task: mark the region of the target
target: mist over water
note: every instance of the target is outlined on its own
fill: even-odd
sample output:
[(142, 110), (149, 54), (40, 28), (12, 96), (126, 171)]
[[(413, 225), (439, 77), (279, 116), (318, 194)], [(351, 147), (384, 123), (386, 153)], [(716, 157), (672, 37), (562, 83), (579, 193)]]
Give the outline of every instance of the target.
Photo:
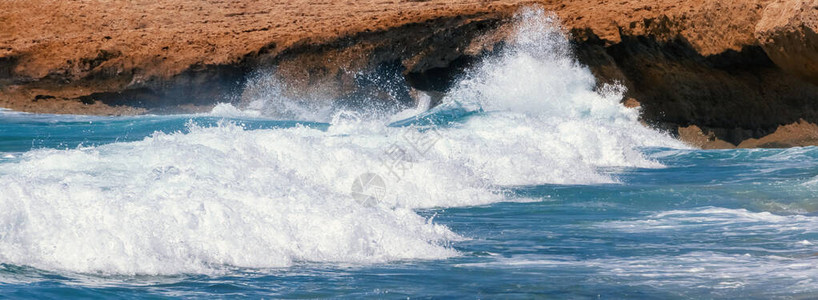
[[(557, 17), (536, 8), (522, 10), (514, 19), (516, 31), (504, 51), (469, 70), (434, 109), (424, 97), (414, 109), (369, 109), (287, 98), (286, 86), (262, 73), (247, 85), (243, 107), (220, 103), (210, 114), (121, 118), (47, 116), (0, 111), (0, 129), (12, 128), (61, 137), (72, 146), (38, 146), (32, 141), (0, 143), (0, 282), (13, 283), (22, 274), (56, 272), (70, 276), (101, 276), (106, 283), (114, 276), (148, 275), (181, 276), (199, 285), (225, 280), (242, 287), (275, 282), (273, 296), (296, 297), (306, 281), (341, 281), (369, 292), (388, 285), (410, 296), (445, 282), (478, 282), (486, 271), (495, 276), (484, 284), (488, 295), (513, 285), (525, 296), (554, 290), (554, 295), (596, 296), (564, 288), (578, 284), (616, 296), (629, 296), (634, 286), (652, 296), (706, 296), (722, 289), (748, 288), (747, 293), (759, 292), (759, 284), (779, 284), (801, 292), (815, 291), (816, 269), (802, 263), (817, 240), (814, 204), (818, 159), (815, 149), (702, 151), (692, 149), (663, 133), (640, 125), (638, 110), (622, 106), (623, 86), (597, 84), (590, 70), (576, 61)], [(357, 276), (412, 274), (413, 281), (360, 282)], [(384, 296), (378, 292), (351, 293), (321, 287), (318, 296)], [(444, 297), (469, 292), (439, 287), (425, 292)], [(749, 264), (760, 265), (775, 278), (761, 280), (762, 269), (747, 270)], [(88, 143), (86, 131), (109, 139)]]

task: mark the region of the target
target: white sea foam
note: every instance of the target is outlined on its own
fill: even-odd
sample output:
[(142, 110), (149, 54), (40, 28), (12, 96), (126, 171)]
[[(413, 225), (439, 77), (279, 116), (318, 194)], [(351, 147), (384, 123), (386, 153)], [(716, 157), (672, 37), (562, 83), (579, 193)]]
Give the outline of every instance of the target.
[(261, 116), (281, 120), (291, 120), (328, 122), (335, 111), (334, 111), (331, 99), (299, 99), (288, 96), (286, 92), (288, 85), (278, 80), (274, 75), (273, 71), (268, 70), (257, 72), (251, 76), (245, 86), (241, 96), (242, 108), (240, 109), (225, 103), (219, 104), (209, 113), (214, 116), (231, 117), (257, 117)]
[(634, 258), (592, 260), (587, 263), (603, 269), (600, 274), (638, 280), (638, 284), (649, 286), (673, 286), (689, 288), (700, 288), (717, 290), (724, 289), (732, 289), (750, 286), (754, 289), (763, 289), (776, 286), (788, 293), (794, 293), (814, 290), (814, 280), (818, 274), (818, 269), (814, 266), (815, 258), (807, 256), (799, 257), (786, 257), (773, 255), (729, 254), (705, 251), (698, 251), (675, 256), (665, 255)]
[[(457, 254), (443, 244), (459, 237), (442, 226), (431, 224), (408, 208), (368, 208), (358, 205), (348, 194), (351, 176), (367, 166), (358, 166), (355, 151), (367, 151), (360, 147), (351, 148), (343, 137), (331, 138), (316, 130), (308, 129), (246, 131), (236, 126), (226, 125), (214, 128), (193, 128), (189, 134), (157, 135), (140, 142), (111, 144), (95, 148), (62, 151), (39, 150), (26, 153), (20, 163), (3, 165), (0, 183), (4, 190), (0, 197), (0, 261), (51, 269), (63, 269), (82, 272), (151, 273), (205, 272), (221, 265), (256, 267), (286, 267), (296, 261), (341, 262), (379, 262), (400, 259), (444, 258)], [(341, 161), (345, 164), (324, 167)]]
[[(466, 269), (489, 268), (512, 268), (516, 270), (528, 270), (535, 269), (545, 272), (552, 269), (557, 273), (566, 270), (586, 269), (596, 271), (594, 277), (627, 285), (645, 286), (655, 288), (721, 290), (728, 290), (744, 287), (757, 296), (768, 293), (776, 293), (783, 291), (789, 296), (793, 294), (814, 291), (814, 282), (818, 274), (814, 256), (788, 257), (772, 255), (762, 256), (747, 254), (729, 254), (706, 251), (697, 251), (676, 255), (635, 256), (620, 258), (583, 258), (561, 255), (524, 255), (507, 258), (497, 258), (494, 262), (460, 264), (455, 266)], [(770, 285), (778, 288), (770, 290)]]
[[(574, 184), (613, 183), (616, 179), (597, 171), (602, 167), (662, 167), (658, 163), (641, 153), (638, 148), (650, 147), (689, 148), (676, 140), (641, 125), (638, 120), (638, 110), (624, 107), (620, 103), (625, 88), (616, 84), (597, 88), (592, 72), (574, 59), (570, 45), (555, 15), (529, 7), (515, 17), (517, 32), (510, 38), (508, 50), (497, 57), (490, 58), (469, 73), (444, 99), (444, 104), (454, 102), (471, 109), (483, 109), (488, 113), (472, 118), (459, 126), (437, 130), (429, 134), (442, 137), (429, 153), (422, 153), (425, 162), (436, 164), (453, 160), (462, 162), (471, 172), (484, 178), (483, 182), (496, 185)], [(379, 126), (376, 122), (346, 122), (339, 124), (333, 119), (348, 112), (327, 113), (328, 108), (306, 109), (303, 103), (287, 99), (282, 91), (286, 86), (266, 76), (261, 76), (247, 85), (253, 107), (246, 110), (253, 114), (329, 122), (352, 131)], [(219, 115), (235, 115), (235, 110), (220, 106), (213, 112)], [(377, 133), (392, 136), (404, 134), (405, 130), (382, 129)], [(420, 110), (410, 109), (396, 115), (391, 121)]]
[[(276, 91), (269, 91), (274, 100), (255, 99), (251, 107), (240, 110), (220, 104), (212, 114), (234, 117), (270, 117), (331, 122), (327, 132), (303, 127), (251, 131), (229, 123), (207, 129), (191, 125), (188, 133), (157, 134), (142, 141), (71, 150), (38, 150), (25, 153), (14, 162), (2, 164), (0, 174), (0, 262), (82, 272), (149, 273), (213, 272), (222, 266), (259, 267), (282, 267), (298, 262), (342, 262), (367, 263), (409, 259), (437, 259), (458, 255), (447, 243), (460, 239), (458, 235), (415, 214), (413, 208), (467, 206), (511, 200), (495, 190), (504, 185), (611, 183), (617, 180), (597, 170), (602, 167), (660, 167), (637, 150), (643, 146), (684, 147), (681, 143), (638, 124), (637, 111), (620, 106), (621, 88), (612, 86), (596, 91), (592, 74), (570, 57), (570, 47), (553, 17), (539, 10), (527, 10), (518, 17), (520, 31), (505, 54), (484, 63), (453, 89), (446, 101), (456, 101), (488, 111), (456, 125), (432, 130), (386, 127), (383, 121), (363, 118), (354, 112), (330, 112), (321, 107), (305, 109), (302, 102), (292, 105)], [(349, 193), (354, 180), (364, 173), (378, 173), (387, 183), (376, 207), (361, 206)]]
[(818, 176), (817, 176), (810, 178), (802, 183), (801, 185), (807, 188), (812, 189), (818, 189)]
[(818, 227), (818, 217), (799, 215), (778, 215), (767, 212), (754, 212), (743, 209), (734, 209), (715, 207), (706, 207), (690, 210), (675, 210), (658, 213), (634, 220), (608, 222), (598, 225), (602, 228), (631, 232), (680, 231), (685, 231), (694, 229), (698, 232), (705, 233), (715, 232), (722, 234), (757, 233), (756, 234), (772, 232), (783, 233), (808, 233), (815, 232)]

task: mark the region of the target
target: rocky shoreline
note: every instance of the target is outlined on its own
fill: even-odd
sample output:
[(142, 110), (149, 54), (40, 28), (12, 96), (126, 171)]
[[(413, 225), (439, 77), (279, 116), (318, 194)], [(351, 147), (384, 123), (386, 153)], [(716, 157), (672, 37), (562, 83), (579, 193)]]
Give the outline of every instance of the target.
[[(248, 1), (240, 3), (221, 1), (106, 2), (90, 1), (53, 2), (49, 1), (10, 1), (0, 15), (0, 107), (32, 112), (110, 115), (202, 111), (219, 102), (242, 102), (242, 87), (259, 70), (275, 68), (275, 76), (292, 88), (287, 91), (302, 99), (343, 99), (364, 93), (368, 98), (389, 97), (411, 102), (409, 95), (416, 90), (434, 94), (443, 92), (463, 70), (502, 45), (510, 18), (523, 5), (538, 5), (557, 14), (572, 37), (579, 61), (589, 66), (601, 83), (620, 82), (628, 88), (626, 100), (641, 104), (645, 123), (671, 131), (692, 144), (705, 148), (802, 146), (818, 144), (818, 70), (818, 1), (767, 0), (747, 1), (629, 1), (437, 1)], [(389, 93), (361, 84), (361, 78), (381, 78), (407, 86), (407, 93)]]

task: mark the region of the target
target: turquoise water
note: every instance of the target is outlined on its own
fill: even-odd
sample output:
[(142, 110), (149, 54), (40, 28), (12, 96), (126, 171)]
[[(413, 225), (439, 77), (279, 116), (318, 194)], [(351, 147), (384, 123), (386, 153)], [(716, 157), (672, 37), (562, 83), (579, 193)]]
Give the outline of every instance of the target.
[(818, 148), (697, 150), (640, 123), (639, 110), (622, 107), (623, 86), (598, 85), (590, 71), (572, 58), (571, 47), (554, 16), (532, 8), (516, 16), (516, 32), (505, 51), (470, 70), (435, 108), (429, 109), (430, 97), (419, 96), (417, 107), (373, 112), (366, 107), (346, 111), (320, 101), (290, 99), (273, 80), (251, 80), (242, 105), (219, 104), (208, 114), (159, 116), (107, 117), (30, 114), (0, 110), (0, 297), (35, 298), (561, 298), (815, 298), (818, 293)]
[[(296, 298), (305, 297), (511, 297), (529, 298), (533, 296), (607, 298), (634, 297), (660, 298), (814, 296), (818, 291), (818, 232), (818, 206), (814, 200), (818, 187), (818, 147), (784, 149), (726, 150), (695, 150), (660, 148), (642, 148), (643, 154), (665, 166), (660, 168), (609, 168), (600, 172), (614, 176), (618, 183), (579, 185), (550, 184), (504, 187), (508, 200), (526, 199), (522, 202), (502, 202), (484, 205), (416, 209), (418, 214), (450, 229), (465, 239), (447, 244), (459, 254), (444, 259), (410, 259), (381, 262), (324, 262), (298, 261), (287, 267), (262, 268), (221, 266), (212, 274), (108, 274), (105, 268), (90, 272), (40, 268), (4, 261), (0, 268), (0, 291), (7, 297), (163, 297), (248, 296)], [(202, 116), (91, 117), (21, 114), (6, 111), (0, 118), (0, 150), (6, 158), (0, 167), (17, 162), (34, 149), (92, 149), (101, 145), (141, 140), (160, 131), (188, 136), (189, 123), (217, 129), (230, 122), (245, 124), (246, 131), (282, 130), (306, 124), (325, 131), (329, 124), (252, 119), (242, 120)], [(9, 235), (0, 235), (0, 242), (9, 243)], [(58, 243), (57, 237), (47, 237), (45, 242)], [(4, 233), (14, 230), (4, 221)]]

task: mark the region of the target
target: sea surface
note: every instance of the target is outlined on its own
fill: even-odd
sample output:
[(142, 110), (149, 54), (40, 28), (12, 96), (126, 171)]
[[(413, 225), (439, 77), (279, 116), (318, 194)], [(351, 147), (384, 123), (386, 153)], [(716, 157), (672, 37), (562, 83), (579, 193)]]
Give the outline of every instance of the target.
[(818, 289), (818, 148), (697, 150), (639, 122), (639, 110), (621, 106), (623, 87), (597, 84), (589, 70), (576, 61), (556, 18), (533, 8), (517, 16), (517, 35), (506, 51), (469, 71), (434, 109), (422, 96), (416, 107), (358, 109), (287, 97), (283, 87), (261, 75), (248, 83), (248, 102), (220, 105), (205, 114), (112, 117), (33, 114), (0, 109), (0, 297), (19, 298), (498, 298), (816, 298)]

